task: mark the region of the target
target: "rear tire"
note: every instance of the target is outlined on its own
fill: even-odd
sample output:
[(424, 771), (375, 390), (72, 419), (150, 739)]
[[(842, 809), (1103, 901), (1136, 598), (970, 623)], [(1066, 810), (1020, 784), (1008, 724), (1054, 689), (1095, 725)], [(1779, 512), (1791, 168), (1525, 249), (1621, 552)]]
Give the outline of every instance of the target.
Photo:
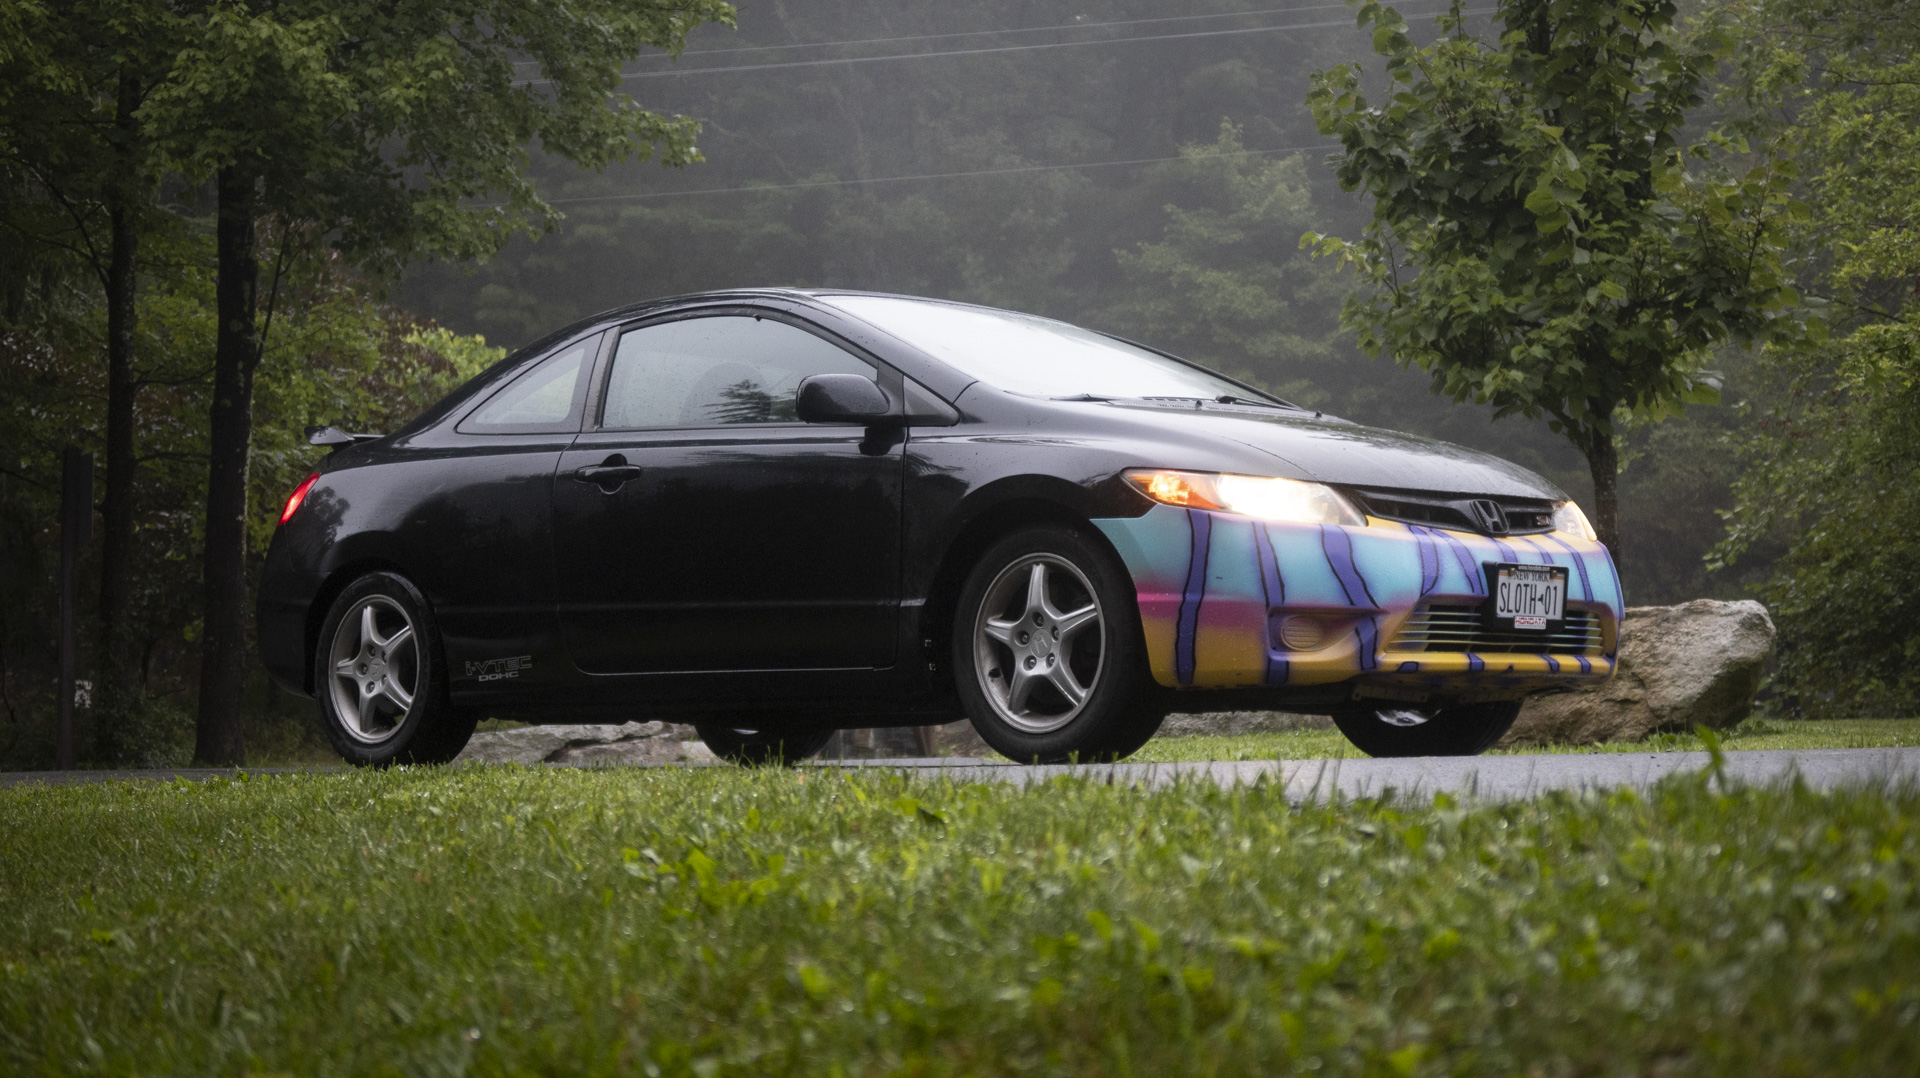
[(1522, 704), (1515, 701), (1409, 706), (1376, 703), (1351, 705), (1332, 715), (1334, 722), (1351, 743), (1372, 757), (1462, 756), (1479, 755), (1495, 745), (1516, 720)]
[(439, 764), (451, 762), (467, 744), (479, 717), (474, 711), (454, 708), (449, 701), (439, 631), (428, 602), (411, 582), (394, 573), (376, 571), (354, 580), (334, 601), (321, 628), (314, 657), (313, 682), (323, 725), (331, 744), (346, 761), (357, 766), (385, 767), (394, 764)]
[(953, 627), (952, 666), (963, 705), (979, 735), (998, 752), (1021, 763), (1115, 761), (1134, 753), (1154, 735), (1164, 718), (1159, 692), (1150, 675), (1133, 583), (1110, 549), (1079, 530), (1040, 524), (1017, 531), (987, 548), (962, 586)]
[(724, 723), (694, 723), (697, 734), (715, 755), (726, 761), (747, 767), (791, 765), (814, 755), (823, 749), (835, 731), (825, 728), (783, 725), (776, 729), (734, 727)]

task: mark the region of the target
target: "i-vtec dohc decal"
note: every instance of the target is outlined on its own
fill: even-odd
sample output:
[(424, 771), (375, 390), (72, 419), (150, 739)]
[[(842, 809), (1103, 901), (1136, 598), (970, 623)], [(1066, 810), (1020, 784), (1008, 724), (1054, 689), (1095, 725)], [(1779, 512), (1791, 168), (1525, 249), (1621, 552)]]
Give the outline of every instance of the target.
[(522, 672), (530, 670), (533, 665), (533, 657), (528, 655), (513, 657), (489, 659), (480, 661), (468, 661), (464, 663), (466, 675), (481, 682), (487, 682), (518, 677)]

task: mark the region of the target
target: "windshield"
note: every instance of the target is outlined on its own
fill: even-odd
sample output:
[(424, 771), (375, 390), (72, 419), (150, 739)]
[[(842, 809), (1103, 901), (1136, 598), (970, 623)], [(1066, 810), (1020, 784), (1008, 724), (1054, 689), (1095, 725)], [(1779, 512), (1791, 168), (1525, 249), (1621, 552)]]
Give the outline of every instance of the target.
[(1027, 314), (916, 299), (835, 294), (822, 299), (941, 359), (965, 373), (1002, 390), (1040, 397), (1092, 396), (1106, 398), (1176, 397), (1215, 400), (1223, 397), (1266, 404), (1242, 386), (1176, 360), (1070, 324)]

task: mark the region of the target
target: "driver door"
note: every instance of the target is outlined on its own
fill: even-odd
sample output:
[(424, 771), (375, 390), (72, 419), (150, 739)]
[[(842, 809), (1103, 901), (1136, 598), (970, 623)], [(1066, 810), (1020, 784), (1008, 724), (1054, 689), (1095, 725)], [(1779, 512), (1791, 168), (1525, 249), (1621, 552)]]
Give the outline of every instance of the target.
[(900, 438), (869, 439), (863, 426), (811, 425), (793, 416), (798, 382), (811, 374), (854, 373), (879, 380), (882, 371), (799, 321), (751, 311), (688, 316), (625, 328), (613, 351), (595, 420), (561, 458), (554, 485), (556, 580), (563, 638), (577, 668), (598, 675), (876, 668), (893, 663), (899, 599), (903, 451)]

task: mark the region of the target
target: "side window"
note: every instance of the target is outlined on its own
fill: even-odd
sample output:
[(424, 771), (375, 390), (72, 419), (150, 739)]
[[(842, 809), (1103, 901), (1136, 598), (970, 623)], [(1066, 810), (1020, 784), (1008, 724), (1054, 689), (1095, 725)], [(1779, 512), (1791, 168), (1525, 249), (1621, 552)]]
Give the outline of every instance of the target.
[(577, 428), (577, 417), (586, 384), (584, 373), (601, 338), (595, 335), (564, 350), (524, 373), (497, 392), (460, 424), (458, 430), (470, 433), (533, 433), (570, 431)]
[(873, 379), (874, 369), (837, 346), (792, 325), (770, 319), (728, 315), (687, 319), (647, 326), (627, 332), (621, 338), (610, 372), (601, 424), (605, 428), (697, 427), (794, 421), (798, 384), (813, 374), (854, 373)]

